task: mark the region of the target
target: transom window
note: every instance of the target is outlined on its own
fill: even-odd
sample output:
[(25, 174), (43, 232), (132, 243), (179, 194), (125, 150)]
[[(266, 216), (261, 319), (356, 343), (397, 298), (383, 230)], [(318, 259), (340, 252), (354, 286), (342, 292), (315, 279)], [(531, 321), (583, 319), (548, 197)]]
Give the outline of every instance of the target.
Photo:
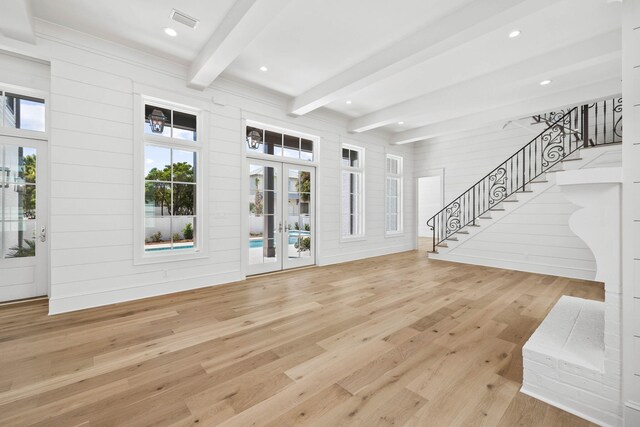
[(342, 209), (342, 238), (360, 237), (365, 235), (364, 226), (364, 148), (356, 147), (347, 145), (343, 145), (341, 162), (342, 168), (342, 201), (341, 205)]
[(2, 107), (0, 110), (0, 124), (2, 127), (40, 132), (45, 132), (45, 103), (44, 99), (26, 96), (4, 91), (0, 91), (0, 103)]
[[(171, 138), (188, 141), (197, 141), (197, 119), (196, 115), (160, 106), (149, 104), (145, 104), (145, 118), (144, 133), (147, 135), (159, 135)], [(156, 114), (160, 113), (164, 118), (164, 124), (160, 132), (154, 131), (151, 125), (152, 118), (154, 113)]]
[(402, 192), (403, 170), (403, 161), (402, 157), (391, 155), (386, 155), (386, 231), (388, 234), (401, 233), (403, 225), (402, 210)]
[(300, 136), (268, 129), (262, 126), (246, 126), (246, 133), (245, 144), (247, 153), (257, 153), (283, 157), (291, 159), (296, 159), (310, 161), (314, 161), (314, 141)]
[[(199, 147), (192, 142), (197, 141), (197, 114), (146, 104), (145, 109), (144, 138), (145, 142), (144, 153), (144, 214), (145, 228), (144, 249), (146, 253), (164, 254), (197, 249), (197, 237), (200, 226), (198, 208), (198, 175)], [(157, 119), (164, 116), (164, 126), (158, 126)]]

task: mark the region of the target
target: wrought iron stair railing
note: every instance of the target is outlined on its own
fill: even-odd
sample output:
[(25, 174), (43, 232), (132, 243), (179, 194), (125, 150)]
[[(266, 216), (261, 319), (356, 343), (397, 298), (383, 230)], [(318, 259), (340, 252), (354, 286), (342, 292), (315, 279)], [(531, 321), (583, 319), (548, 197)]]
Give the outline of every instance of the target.
[(432, 230), (433, 250), (465, 227), (477, 225), (477, 219), (517, 192), (527, 191), (527, 186), (562, 161), (582, 148), (622, 142), (622, 98), (615, 98), (587, 105), (578, 106), (570, 109), (534, 116), (534, 124), (541, 124), (549, 126), (535, 138), (490, 172), (428, 220), (427, 224)]

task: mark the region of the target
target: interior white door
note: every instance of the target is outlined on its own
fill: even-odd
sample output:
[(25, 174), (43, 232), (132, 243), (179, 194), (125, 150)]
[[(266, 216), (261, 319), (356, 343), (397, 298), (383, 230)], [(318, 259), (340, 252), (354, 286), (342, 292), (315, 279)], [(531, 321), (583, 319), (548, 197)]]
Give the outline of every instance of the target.
[(48, 281), (47, 204), (47, 144), (43, 141), (12, 137), (0, 136), (0, 301), (8, 301), (48, 295)]
[(282, 180), (283, 205), (282, 209), (283, 217), (284, 240), (283, 269), (296, 268), (315, 264), (315, 168), (306, 166), (284, 163), (283, 167)]

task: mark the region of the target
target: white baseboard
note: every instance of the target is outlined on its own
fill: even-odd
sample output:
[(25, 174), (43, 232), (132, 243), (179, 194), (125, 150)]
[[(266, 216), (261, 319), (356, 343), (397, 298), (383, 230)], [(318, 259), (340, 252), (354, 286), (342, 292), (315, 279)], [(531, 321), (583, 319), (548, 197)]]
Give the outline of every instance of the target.
[(397, 246), (378, 249), (374, 249), (352, 252), (347, 254), (343, 254), (321, 257), (317, 260), (317, 265), (320, 266), (330, 265), (353, 261), (374, 257), (387, 255), (415, 250), (413, 243), (408, 243)]
[(191, 278), (174, 280), (160, 283), (148, 284), (140, 286), (109, 290), (103, 292), (55, 298), (55, 297), (49, 299), (49, 315), (59, 314), (69, 312), (136, 300), (196, 289), (219, 285), (242, 280), (243, 278), (240, 271), (232, 271)]
[(521, 271), (525, 272), (557, 276), (585, 280), (589, 280), (593, 281), (595, 276), (595, 271), (561, 267), (543, 264), (537, 264), (497, 259), (459, 255), (449, 253), (430, 255), (430, 258), (440, 260), (468, 264)]
[(640, 426), (640, 406), (630, 402), (626, 402), (624, 410), (624, 427), (635, 427)]

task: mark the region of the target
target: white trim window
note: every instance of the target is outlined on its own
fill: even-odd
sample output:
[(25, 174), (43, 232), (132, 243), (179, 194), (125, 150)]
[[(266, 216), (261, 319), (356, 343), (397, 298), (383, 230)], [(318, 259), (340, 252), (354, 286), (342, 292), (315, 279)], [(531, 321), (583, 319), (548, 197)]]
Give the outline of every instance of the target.
[(347, 239), (351, 238), (364, 237), (365, 233), (364, 190), (364, 148), (344, 144), (342, 145), (341, 168), (341, 182), (342, 194), (341, 210), (342, 214), (341, 223), (341, 237)]
[[(179, 109), (147, 99), (144, 105), (144, 130), (143, 134), (144, 148), (143, 160), (144, 200), (144, 228), (143, 251), (145, 256), (180, 255), (198, 252), (200, 248), (202, 221), (202, 202), (201, 175), (199, 170), (201, 158), (200, 153), (201, 149), (200, 136), (198, 130), (200, 123), (198, 112)], [(159, 126), (158, 117), (163, 124)]]
[(386, 213), (385, 219), (386, 227), (386, 234), (397, 234), (402, 233), (403, 229), (403, 163), (403, 158), (401, 157), (388, 154), (386, 157), (386, 193), (385, 197)]

